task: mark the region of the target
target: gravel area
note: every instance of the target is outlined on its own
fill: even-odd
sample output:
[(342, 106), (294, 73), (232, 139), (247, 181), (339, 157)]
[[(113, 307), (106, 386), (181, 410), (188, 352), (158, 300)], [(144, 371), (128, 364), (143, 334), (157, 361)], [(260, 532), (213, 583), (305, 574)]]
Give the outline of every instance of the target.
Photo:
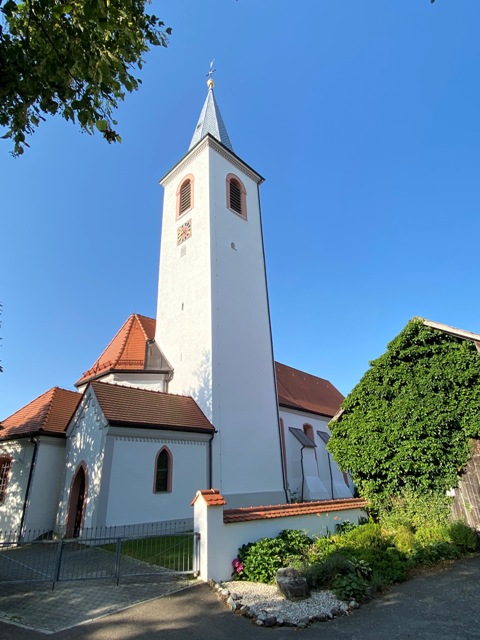
[(274, 624), (284, 624), (298, 626), (305, 626), (313, 621), (330, 619), (338, 615), (345, 615), (351, 607), (346, 603), (340, 600), (331, 591), (312, 591), (310, 598), (298, 601), (291, 601), (284, 598), (279, 592), (276, 586), (258, 583), (239, 581), (232, 581), (215, 585), (219, 593), (226, 601), (232, 610), (238, 611), (263, 622), (268, 618), (276, 618)]

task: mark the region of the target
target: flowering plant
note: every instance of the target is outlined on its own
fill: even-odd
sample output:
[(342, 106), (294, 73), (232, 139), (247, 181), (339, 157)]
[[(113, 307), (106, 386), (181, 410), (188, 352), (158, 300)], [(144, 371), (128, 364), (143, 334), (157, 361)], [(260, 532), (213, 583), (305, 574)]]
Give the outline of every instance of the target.
[(239, 559), (238, 557), (237, 557), (232, 560), (233, 571), (232, 576), (234, 578), (241, 578), (239, 577), (243, 575), (243, 572), (244, 568), (242, 563)]

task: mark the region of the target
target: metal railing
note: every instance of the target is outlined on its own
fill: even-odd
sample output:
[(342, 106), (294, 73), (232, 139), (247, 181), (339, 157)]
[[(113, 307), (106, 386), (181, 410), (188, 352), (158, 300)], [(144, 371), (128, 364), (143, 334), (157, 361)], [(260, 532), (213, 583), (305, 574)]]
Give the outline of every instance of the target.
[(28, 531), (19, 536), (18, 531), (2, 532), (0, 546), (0, 582), (47, 581), (53, 583), (69, 580), (110, 579), (119, 582), (121, 578), (140, 576), (152, 576), (164, 581), (175, 575), (198, 574), (198, 568), (194, 566), (194, 558), (199, 557), (195, 550), (199, 536), (192, 531), (191, 520), (180, 521), (82, 529), (76, 537), (68, 537), (65, 532)]

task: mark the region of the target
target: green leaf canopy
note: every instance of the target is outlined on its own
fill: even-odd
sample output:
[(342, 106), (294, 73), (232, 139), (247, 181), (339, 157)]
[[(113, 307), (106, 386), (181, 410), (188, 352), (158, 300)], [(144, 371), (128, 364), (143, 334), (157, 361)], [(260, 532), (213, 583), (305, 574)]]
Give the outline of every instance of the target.
[(107, 123), (105, 128), (99, 128), (110, 143), (120, 138), (113, 128), (112, 112), (128, 92), (138, 89), (140, 81), (133, 73), (142, 67), (143, 56), (151, 46), (167, 46), (169, 31), (157, 17), (146, 12), (147, 0), (29, 0), (22, 2), (0, 0), (0, 124), (7, 132), (1, 137), (13, 139), (13, 155), (23, 154), (27, 135), (33, 132), (46, 115), (62, 114), (64, 118), (78, 122), (82, 130), (92, 134), (97, 123)]
[(361, 494), (375, 504), (386, 504), (392, 496), (399, 495), (406, 489), (418, 492), (433, 491), (443, 492), (457, 485), (459, 472), (466, 464), (471, 454), (471, 439), (480, 437), (480, 355), (472, 342), (445, 333), (425, 325), (422, 319), (413, 319), (388, 346), (386, 353), (370, 363), (371, 367), (343, 403), (343, 413), (330, 424), (332, 434), (328, 447), (342, 469), (350, 472)]

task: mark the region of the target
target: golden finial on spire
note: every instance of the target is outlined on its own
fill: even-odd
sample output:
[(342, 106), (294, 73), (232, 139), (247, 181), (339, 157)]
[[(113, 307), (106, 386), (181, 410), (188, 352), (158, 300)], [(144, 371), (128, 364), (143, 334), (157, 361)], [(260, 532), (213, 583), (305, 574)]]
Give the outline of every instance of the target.
[(207, 83), (209, 90), (214, 88), (214, 82), (212, 76), (215, 71), (217, 70), (213, 68), (213, 67), (215, 60), (216, 59), (213, 59), (210, 64), (210, 68), (208, 73), (207, 74), (208, 78)]

